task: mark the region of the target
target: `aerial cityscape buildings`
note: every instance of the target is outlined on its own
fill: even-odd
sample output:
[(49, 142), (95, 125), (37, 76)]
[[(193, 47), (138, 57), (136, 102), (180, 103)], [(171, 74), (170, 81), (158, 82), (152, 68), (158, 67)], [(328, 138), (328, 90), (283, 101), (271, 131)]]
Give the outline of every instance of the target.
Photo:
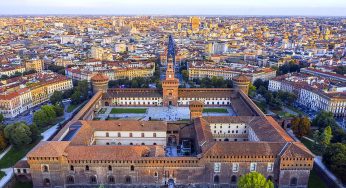
[[(0, 187), (68, 188), (101, 187), (128, 187), (245, 188), (261, 187), (295, 188), (346, 187), (346, 18), (341, 16), (323, 16), (327, 10), (332, 14), (339, 15), (345, 3), (333, 0), (327, 5), (321, 1), (305, 3), (309, 0), (287, 2), (253, 1), (250, 6), (242, 6), (244, 2), (239, 1), (231, 7), (234, 2), (206, 2), (189, 1), (159, 2), (154, 0), (127, 2), (105, 0), (97, 3), (93, 0), (55, 1), (29, 0), (19, 3), (15, 1), (0, 3)], [(257, 11), (280, 12), (285, 15), (293, 8), (305, 6), (306, 14), (283, 16), (274, 13), (263, 16), (255, 16)], [(224, 12), (226, 8), (246, 10), (248, 16), (231, 16), (234, 12), (230, 11)], [(138, 15), (124, 14), (118, 9), (125, 6), (128, 11), (135, 10)], [(167, 13), (173, 11), (178, 14), (159, 14), (162, 3)], [(24, 15), (6, 15), (9, 10), (15, 14), (20, 10)], [(179, 13), (187, 10), (192, 13), (186, 16)], [(157, 13), (139, 15), (150, 10)], [(119, 12), (107, 14), (110, 8)], [(314, 11), (314, 16), (302, 16)], [(78, 15), (82, 10), (91, 13)], [(205, 14), (192, 14), (202, 10)], [(35, 9), (38, 14), (28, 14)]]

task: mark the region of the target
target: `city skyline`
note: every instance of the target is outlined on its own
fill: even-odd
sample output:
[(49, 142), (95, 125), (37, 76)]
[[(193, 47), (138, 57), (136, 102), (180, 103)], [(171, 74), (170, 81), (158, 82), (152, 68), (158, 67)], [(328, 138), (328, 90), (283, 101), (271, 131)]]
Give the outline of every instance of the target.
[(66, 0), (54, 1), (32, 0), (13, 0), (6, 2), (1, 2), (0, 15), (42, 15), (48, 14), (93, 15), (235, 15), (278, 16), (346, 16), (346, 3), (340, 0), (323, 1), (319, 0), (315, 1), (307, 0), (300, 1), (296, 0), (282, 2), (278, 3), (272, 0), (257, 1), (253, 0), (242, 1), (236, 0), (229, 1), (221, 0), (216, 0), (212, 2), (208, 1), (202, 1), (192, 0), (187, 2), (180, 0), (169, 2), (163, 2), (156, 0), (148, 0), (144, 1), (136, 0), (127, 1), (111, 0), (103, 0), (99, 1), (91, 0), (76, 0), (70, 1)]

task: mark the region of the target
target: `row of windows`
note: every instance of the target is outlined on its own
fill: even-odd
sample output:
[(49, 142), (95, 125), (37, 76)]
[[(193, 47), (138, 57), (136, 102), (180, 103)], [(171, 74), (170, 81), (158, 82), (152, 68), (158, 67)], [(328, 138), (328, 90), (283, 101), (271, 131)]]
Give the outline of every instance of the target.
[[(221, 172), (221, 163), (214, 163), (214, 172)], [(250, 165), (250, 172), (252, 172), (256, 171), (257, 167), (257, 163), (255, 162), (251, 162)], [(232, 172), (238, 172), (239, 170), (239, 163), (233, 163), (232, 166)], [(274, 164), (272, 163), (268, 163), (267, 167), (267, 171), (270, 172), (274, 171), (273, 170)]]
[[(121, 137), (121, 133), (119, 131), (117, 134), (117, 137)], [(105, 135), (107, 137), (109, 137), (109, 132), (106, 132)], [(129, 133), (129, 137), (133, 137), (133, 133)], [(141, 137), (145, 137), (145, 133), (141, 133)], [(153, 133), (153, 137), (156, 137), (158, 135), (155, 133)]]

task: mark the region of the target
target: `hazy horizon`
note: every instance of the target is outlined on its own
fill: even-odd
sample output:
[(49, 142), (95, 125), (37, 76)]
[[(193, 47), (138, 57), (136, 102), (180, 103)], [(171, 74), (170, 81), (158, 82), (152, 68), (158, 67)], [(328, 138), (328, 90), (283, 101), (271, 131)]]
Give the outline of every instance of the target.
[(161, 15), (165, 16), (180, 15), (194, 15), (217, 16), (342, 16), (346, 16), (346, 0), (295, 0), (279, 2), (274, 0), (212, 0), (214, 1), (192, 0), (187, 1), (181, 0), (170, 1), (150, 0), (129, 0), (127, 1), (115, 0), (30, 0), (13, 0), (0, 3), (0, 15), (6, 16), (17, 15)]

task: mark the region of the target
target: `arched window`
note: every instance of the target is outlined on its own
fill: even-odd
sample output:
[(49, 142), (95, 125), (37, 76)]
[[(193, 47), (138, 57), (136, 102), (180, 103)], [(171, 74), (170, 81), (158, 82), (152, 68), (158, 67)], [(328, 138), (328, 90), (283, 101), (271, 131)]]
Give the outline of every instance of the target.
[(219, 184), (219, 176), (217, 175), (215, 176), (214, 177), (214, 184)]
[(153, 143), (153, 145), (158, 145), (155, 143)]
[(130, 170), (133, 171), (134, 171), (134, 167), (135, 166), (131, 165)]
[(296, 186), (297, 184), (297, 178), (293, 177), (294, 178), (291, 178), (290, 182), (290, 186)]
[(109, 176), (108, 179), (108, 183), (110, 184), (114, 184), (115, 182), (115, 178), (113, 176)]
[(131, 145), (133, 145), (132, 141), (130, 144)]
[(158, 177), (158, 172), (155, 172), (154, 175), (154, 177)]
[(70, 171), (74, 171), (74, 166), (72, 165), (70, 165)]
[(141, 143), (141, 145), (145, 145), (145, 143)]
[(237, 176), (235, 175), (234, 174), (231, 178), (231, 183), (233, 184), (237, 182)]
[(91, 176), (90, 179), (90, 183), (92, 184), (96, 184), (97, 183), (97, 179), (96, 176)]
[(46, 187), (50, 186), (50, 180), (51, 179), (45, 178), (43, 182), (44, 186)]
[(118, 145), (121, 145), (121, 142), (119, 142)]
[(86, 171), (90, 171), (88, 170), (90, 169), (88, 165), (86, 165), (85, 168)]
[(130, 176), (126, 176), (125, 181), (126, 184), (131, 184), (131, 177)]
[(74, 177), (72, 176), (67, 176), (67, 180), (66, 178), (67, 184), (74, 184)]
[(43, 173), (44, 172), (48, 172), (48, 166), (47, 165), (43, 165), (42, 168)]
[(112, 166), (110, 164), (108, 167), (108, 171), (112, 171)]

